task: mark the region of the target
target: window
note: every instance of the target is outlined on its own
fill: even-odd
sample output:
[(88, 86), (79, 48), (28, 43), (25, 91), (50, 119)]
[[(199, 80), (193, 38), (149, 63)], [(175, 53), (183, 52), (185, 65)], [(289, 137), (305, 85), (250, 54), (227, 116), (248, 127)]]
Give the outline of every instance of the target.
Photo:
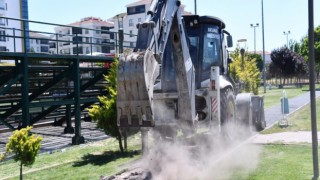
[(6, 20), (2, 18), (0, 18), (0, 25), (6, 25)]
[(6, 2), (5, 4), (4, 0), (0, 0), (0, 8), (1, 10), (5, 10), (5, 6)]
[(0, 51), (6, 51), (7, 50), (5, 46), (0, 46)]
[(105, 26), (101, 26), (101, 31), (102, 29), (101, 34), (109, 34), (109, 32), (107, 32), (111, 29), (110, 28)]
[(134, 14), (145, 13), (145, 5), (138, 5), (140, 6), (128, 7), (127, 10), (127, 14), (130, 15)]
[(87, 29), (85, 29), (85, 34), (89, 34), (89, 30)]
[(100, 30), (99, 27), (96, 27), (96, 34), (100, 34)]
[(134, 25), (133, 20), (134, 19), (129, 19), (129, 26), (133, 26)]
[(76, 53), (81, 54), (83, 54), (83, 49), (80, 45), (80, 48), (79, 46), (77, 51), (77, 47), (73, 47), (73, 54), (78, 54)]
[(1, 30), (0, 33), (0, 41), (6, 41), (5, 33), (6, 32)]
[(132, 30), (130, 30), (129, 33), (130, 33), (130, 37), (133, 37)]
[(85, 41), (86, 43), (90, 43), (90, 38), (88, 37), (84, 38), (87, 39)]
[(82, 29), (77, 27), (72, 27), (72, 34), (82, 34)]
[(75, 44), (80, 42), (81, 44), (82, 40), (82, 37), (76, 36), (77, 37), (73, 37), (73, 43)]
[(86, 54), (89, 54), (90, 52), (90, 48), (88, 47), (86, 47)]
[(49, 47), (45, 46), (41, 46), (41, 52), (48, 53), (49, 51)]
[(49, 40), (43, 39), (41, 39), (40, 42), (40, 44), (46, 44), (44, 45), (49, 44)]

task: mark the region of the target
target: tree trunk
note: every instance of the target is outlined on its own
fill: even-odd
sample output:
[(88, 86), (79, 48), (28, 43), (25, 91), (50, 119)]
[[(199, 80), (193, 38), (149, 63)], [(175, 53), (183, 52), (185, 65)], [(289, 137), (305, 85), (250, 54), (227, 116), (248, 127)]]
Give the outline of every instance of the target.
[(122, 143), (122, 137), (120, 133), (119, 133), (118, 137), (119, 147), (121, 152), (123, 153), (124, 151)]
[(22, 177), (22, 161), (20, 164), (20, 180), (24, 179)]
[(125, 133), (124, 136), (124, 150), (127, 151), (128, 151), (127, 146), (127, 133)]

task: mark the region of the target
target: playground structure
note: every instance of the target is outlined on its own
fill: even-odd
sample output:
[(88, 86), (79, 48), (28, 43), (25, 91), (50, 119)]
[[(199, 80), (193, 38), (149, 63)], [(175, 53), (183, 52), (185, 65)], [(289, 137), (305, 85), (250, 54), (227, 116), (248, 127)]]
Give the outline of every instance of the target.
[[(11, 60), (12, 64), (5, 64), (0, 67), (0, 131), (4, 131), (13, 130), (28, 126), (52, 125), (59, 126), (66, 124), (64, 133), (74, 133), (72, 140), (72, 144), (79, 144), (85, 142), (81, 132), (81, 120), (89, 120), (86, 108), (92, 105), (99, 102), (97, 96), (102, 95), (106, 95), (105, 87), (109, 83), (104, 80), (104, 75), (108, 74), (108, 66), (114, 59), (114, 57), (105, 55), (94, 56), (92, 49), (93, 46), (103, 46), (109, 51), (114, 51), (116, 54), (123, 51), (123, 41), (119, 42), (119, 36), (118, 32), (77, 27), (56, 24), (34, 21), (17, 19), (6, 17), (1, 18), (11, 22), (16, 21), (24, 25), (22, 29), (15, 29), (4, 27), (0, 27), (9, 33), (3, 34), (1, 38), (13, 42), (14, 48), (13, 52), (7, 51), (0, 52), (0, 61)], [(77, 31), (66, 34), (45, 32), (30, 30), (26, 30), (30, 23), (39, 24), (45, 26), (65, 27), (70, 28), (77, 28)], [(31, 40), (48, 41), (51, 46), (55, 48), (54, 54), (44, 53), (36, 53), (27, 48), (26, 44)], [(92, 39), (88, 42), (83, 40), (85, 38), (90, 38), (81, 33), (85, 31), (94, 31), (109, 35), (94, 43)], [(73, 54), (63, 54), (59, 49), (60, 43), (69, 44), (76, 50)], [(28, 33), (36, 33), (51, 36), (51, 38), (30, 37)], [(79, 50), (85, 45), (91, 48), (91, 52), (85, 55)], [(17, 51), (16, 45), (19, 40), (23, 45), (21, 51)], [(60, 37), (70, 37), (69, 39)]]

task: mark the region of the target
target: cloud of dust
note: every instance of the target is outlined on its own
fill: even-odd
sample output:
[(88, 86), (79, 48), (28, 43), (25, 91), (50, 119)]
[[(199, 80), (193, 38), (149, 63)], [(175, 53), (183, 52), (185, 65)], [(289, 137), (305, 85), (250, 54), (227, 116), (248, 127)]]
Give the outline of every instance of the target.
[(232, 140), (227, 140), (212, 133), (206, 133), (198, 134), (191, 138), (186, 139), (181, 137), (171, 141), (162, 141), (158, 139), (155, 139), (147, 154), (142, 160), (141, 165), (152, 173), (152, 179), (159, 180), (166, 180), (179, 179), (190, 180), (188, 179), (196, 180), (229, 179), (236, 170), (238, 170), (242, 172), (254, 170), (258, 163), (260, 151), (259, 147), (249, 143), (244, 143), (248, 135), (244, 135), (243, 131), (248, 131), (248, 129), (240, 128), (235, 129), (233, 128), (226, 131), (232, 131), (232, 133), (239, 132)]

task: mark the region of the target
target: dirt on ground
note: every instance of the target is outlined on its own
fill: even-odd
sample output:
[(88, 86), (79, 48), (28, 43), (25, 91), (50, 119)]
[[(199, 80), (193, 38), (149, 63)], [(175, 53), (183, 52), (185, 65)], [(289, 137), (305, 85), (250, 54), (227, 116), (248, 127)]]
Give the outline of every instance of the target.
[[(298, 131), (296, 132), (287, 132), (268, 134), (258, 134), (251, 138), (250, 139), (249, 143), (256, 144), (261, 144), (280, 143), (285, 144), (306, 143), (312, 143), (311, 132), (309, 131)], [(133, 168), (128, 168), (119, 173), (115, 175), (105, 177), (101, 176), (100, 180), (151, 180), (153, 179), (152, 174), (151, 172), (142, 168), (136, 166)], [(318, 136), (320, 135), (318, 132)]]

